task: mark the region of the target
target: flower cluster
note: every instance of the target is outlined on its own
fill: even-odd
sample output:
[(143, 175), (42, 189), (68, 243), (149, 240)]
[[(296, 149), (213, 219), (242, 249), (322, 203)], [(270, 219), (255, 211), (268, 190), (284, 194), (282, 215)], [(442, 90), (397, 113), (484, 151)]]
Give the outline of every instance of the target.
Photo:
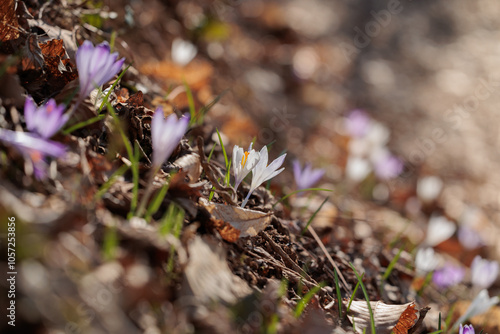
[(389, 138), (389, 130), (381, 124), (372, 119), (362, 110), (357, 109), (350, 112), (344, 120), (344, 129), (351, 138), (349, 145), (349, 156), (346, 167), (346, 174), (348, 178), (356, 182), (362, 181), (369, 173), (373, 171), (376, 177), (381, 180), (388, 180), (396, 177), (403, 171), (403, 163), (399, 158), (390, 153), (386, 145)]
[[(69, 119), (69, 113), (64, 113), (65, 105), (58, 105), (54, 99), (50, 99), (47, 103), (38, 107), (29, 95), (25, 100), (24, 112), (26, 127), (31, 133), (16, 132), (0, 128), (0, 140), (14, 147), (23, 154), (27, 160), (32, 162), (34, 175), (39, 179), (45, 178), (46, 174), (48, 157), (59, 158), (65, 154), (65, 148), (62, 144), (49, 140)], [(90, 41), (85, 41), (78, 49), (76, 53), (76, 62), (79, 74), (80, 92), (80, 100), (88, 96), (93, 89), (100, 86), (118, 73), (124, 63), (124, 59), (116, 60), (119, 54), (110, 52), (110, 46), (105, 42), (95, 47)]]
[(26, 133), (0, 129), (0, 140), (14, 147), (24, 156), (26, 160), (32, 162), (33, 173), (37, 179), (45, 179), (47, 172), (47, 157), (59, 158), (65, 154), (65, 146), (59, 143), (49, 140), (68, 120), (67, 114), (63, 114), (65, 108), (64, 105), (57, 105), (54, 99), (50, 99), (46, 104), (38, 107), (29, 95), (25, 101), (24, 112), (26, 127), (32, 133)]
[(235, 179), (234, 189), (236, 190), (245, 177), (252, 171), (252, 179), (250, 189), (246, 197), (243, 201), (241, 207), (245, 206), (252, 193), (264, 182), (274, 177), (283, 171), (284, 167), (280, 168), (284, 161), (286, 154), (283, 154), (268, 165), (268, 150), (266, 145), (258, 152), (254, 151), (251, 144), (247, 152), (245, 151), (236, 144), (233, 149), (233, 154), (232, 158), (233, 162), (233, 171)]

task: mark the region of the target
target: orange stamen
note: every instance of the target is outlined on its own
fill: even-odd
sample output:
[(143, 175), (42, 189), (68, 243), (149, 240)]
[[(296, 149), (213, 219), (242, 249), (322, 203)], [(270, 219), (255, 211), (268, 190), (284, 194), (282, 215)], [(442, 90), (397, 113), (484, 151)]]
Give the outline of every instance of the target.
[(244, 167), (247, 161), (247, 160), (249, 153), (250, 152), (245, 152), (241, 162), (242, 167)]

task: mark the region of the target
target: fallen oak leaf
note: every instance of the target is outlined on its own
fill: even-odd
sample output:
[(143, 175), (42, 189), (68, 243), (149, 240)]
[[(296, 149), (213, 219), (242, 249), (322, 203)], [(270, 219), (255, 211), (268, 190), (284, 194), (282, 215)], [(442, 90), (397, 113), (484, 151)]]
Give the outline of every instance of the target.
[(272, 217), (272, 213), (266, 213), (249, 209), (244, 209), (240, 207), (210, 202), (204, 198), (200, 198), (199, 203), (211, 214), (213, 218), (227, 222), (237, 229), (241, 231), (240, 237), (255, 236), (267, 227), (271, 221)]

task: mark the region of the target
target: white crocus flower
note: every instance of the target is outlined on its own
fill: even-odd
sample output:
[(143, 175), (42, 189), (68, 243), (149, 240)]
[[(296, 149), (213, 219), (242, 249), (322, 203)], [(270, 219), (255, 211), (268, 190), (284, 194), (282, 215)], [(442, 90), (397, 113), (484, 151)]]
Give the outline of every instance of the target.
[(474, 259), (471, 265), (471, 271), (472, 275), (471, 280), (473, 285), (480, 288), (487, 288), (491, 286), (495, 281), (499, 273), (499, 266), (498, 262), (494, 261), (489, 261), (486, 259), (481, 258), (478, 254)]
[(233, 171), (235, 179), (235, 183), (234, 188), (236, 192), (240, 184), (255, 166), (259, 160), (260, 154), (252, 149), (252, 144), (249, 145), (248, 151), (244, 151), (242, 148), (237, 145), (234, 146), (233, 151), (232, 159), (233, 163)]
[(261, 150), (259, 154), (260, 158), (255, 166), (252, 171), (252, 177), (251, 186), (249, 191), (241, 206), (244, 207), (254, 190), (258, 187), (264, 182), (274, 177), (283, 171), (285, 168), (280, 168), (284, 161), (286, 154), (281, 155), (281, 156), (274, 160), (271, 164), (267, 165), (268, 161), (268, 153), (267, 148), (265, 145)]
[(193, 60), (197, 53), (197, 49), (196, 46), (189, 42), (181, 39), (177, 38), (172, 42), (171, 55), (173, 62), (181, 66), (185, 66), (186, 65)]
[(430, 246), (435, 246), (448, 239), (455, 233), (456, 227), (455, 223), (449, 220), (445, 216), (440, 216), (432, 215), (428, 222), (427, 233), (425, 243)]
[(457, 328), (459, 324), (464, 322), (474, 316), (482, 314), (489, 310), (493, 306), (497, 304), (500, 300), (500, 298), (497, 296), (490, 298), (487, 290), (483, 288), (478, 294), (465, 312), (455, 323), (452, 330)]
[(417, 252), (415, 259), (415, 265), (416, 269), (419, 274), (424, 274), (433, 271), (438, 265), (440, 260), (437, 256), (432, 247), (426, 248), (420, 248)]

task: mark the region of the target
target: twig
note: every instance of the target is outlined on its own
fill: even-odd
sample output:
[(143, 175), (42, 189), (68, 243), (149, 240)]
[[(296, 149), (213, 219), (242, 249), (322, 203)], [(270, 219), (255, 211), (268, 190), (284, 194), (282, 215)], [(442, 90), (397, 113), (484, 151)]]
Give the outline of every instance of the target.
[(285, 263), (289, 265), (292, 269), (296, 271), (302, 275), (308, 280), (313, 280), (301, 267), (292, 260), (286, 252), (284, 252), (282, 248), (272, 240), (272, 238), (264, 231), (262, 231), (261, 235), (268, 241), (273, 250), (279, 254), (282, 258)]
[(313, 226), (307, 226), (308, 230), (314, 238), (329, 261), (337, 272), (341, 280), (345, 287), (345, 288), (349, 290), (350, 291), (347, 292), (352, 293), (348, 287), (347, 283), (340, 270), (326, 249), (326, 248), (321, 240), (317, 234), (312, 227)]

